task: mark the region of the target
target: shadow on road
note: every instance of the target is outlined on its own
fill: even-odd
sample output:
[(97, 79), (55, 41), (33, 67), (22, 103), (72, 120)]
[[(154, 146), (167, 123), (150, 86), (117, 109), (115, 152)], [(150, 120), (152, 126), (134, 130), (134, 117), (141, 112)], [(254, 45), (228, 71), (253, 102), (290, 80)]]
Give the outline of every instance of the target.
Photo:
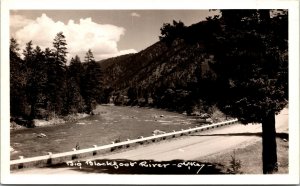
[[(219, 134), (193, 134), (188, 136), (256, 136), (261, 137), (262, 135), (262, 133), (260, 132), (256, 133), (252, 133), (246, 132), (248, 133), (235, 133)], [(276, 137), (283, 139), (287, 139), (288, 141), (289, 135), (288, 133), (287, 133), (278, 133), (277, 132)]]
[(85, 161), (74, 161), (65, 163), (58, 165), (52, 166), (46, 168), (64, 168), (68, 167), (72, 170), (84, 173), (91, 173), (114, 174), (141, 174), (162, 175), (160, 174), (169, 175), (180, 174), (184, 175), (195, 174), (225, 174), (224, 170), (224, 166), (220, 164), (216, 164), (204, 163), (196, 161), (189, 161), (179, 160), (165, 161), (143, 160), (138, 160), (116, 159), (97, 159), (99, 160)]

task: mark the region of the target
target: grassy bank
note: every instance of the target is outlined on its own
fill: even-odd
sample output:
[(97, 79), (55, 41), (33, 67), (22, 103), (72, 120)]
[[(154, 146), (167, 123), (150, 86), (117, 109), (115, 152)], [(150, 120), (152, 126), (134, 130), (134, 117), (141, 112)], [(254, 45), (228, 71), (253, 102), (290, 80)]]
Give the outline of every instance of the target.
[[(232, 171), (231, 163), (232, 159), (232, 156), (234, 156), (236, 161), (241, 161), (241, 166), (236, 173), (241, 174), (262, 174), (262, 143), (263, 142), (259, 141), (254, 142), (254, 143), (237, 148), (233, 150), (220, 153), (199, 159), (199, 161), (202, 161), (224, 165), (223, 172), (228, 172)], [(277, 154), (278, 158), (279, 166), (278, 174), (288, 174), (289, 170), (289, 162), (288, 158), (289, 142), (284, 138), (277, 138)]]

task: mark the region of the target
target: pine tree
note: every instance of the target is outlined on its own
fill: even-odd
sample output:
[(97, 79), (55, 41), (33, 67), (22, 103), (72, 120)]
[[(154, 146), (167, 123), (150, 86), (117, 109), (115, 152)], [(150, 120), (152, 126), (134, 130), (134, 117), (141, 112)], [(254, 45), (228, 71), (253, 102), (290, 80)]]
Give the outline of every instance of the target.
[(67, 60), (67, 50), (66, 45), (67, 45), (65, 37), (63, 33), (64, 32), (59, 32), (54, 39), (53, 44), (54, 49), (53, 50), (54, 57), (56, 61), (60, 66), (65, 67)]
[(26, 43), (25, 50), (24, 48), (22, 55), (23, 53), (24, 58), (23, 59), (24, 63), (23, 68), (26, 73), (26, 76), (29, 77), (31, 73), (31, 71), (30, 67), (29, 67), (32, 62), (33, 58), (33, 50), (34, 50), (32, 41), (28, 41), (30, 42)]
[(46, 85), (47, 79), (47, 74), (45, 68), (45, 57), (44, 53), (39, 46), (36, 46), (32, 53), (31, 59), (28, 59), (27, 66), (29, 70), (28, 78), (27, 87), (26, 91), (29, 103), (31, 107), (30, 118), (32, 119), (36, 118), (36, 114), (37, 104), (39, 103), (43, 103), (45, 96), (44, 89)]
[[(216, 59), (216, 63), (214, 67), (218, 74), (219, 92), (222, 92), (219, 98), (218, 107), (227, 114), (239, 118), (243, 123), (258, 122), (262, 123), (263, 155), (263, 174), (273, 173), (277, 171), (276, 137), (275, 120), (275, 114), (286, 106), (288, 99), (288, 81), (287, 34), (287, 13), (282, 19), (272, 18), (266, 18), (266, 12), (257, 10), (242, 11), (224, 10), (222, 13), (222, 18), (226, 27), (221, 35), (219, 35), (214, 46), (214, 51)], [(263, 27), (268, 24), (268, 30)]]
[(33, 58), (33, 45), (32, 41), (28, 41), (30, 42), (26, 43), (26, 46), (24, 50), (23, 51), (24, 59), (25, 63), (30, 62)]
[(66, 59), (67, 50), (66, 45), (67, 45), (65, 37), (62, 32), (59, 32), (54, 39), (53, 43), (53, 47), (54, 47), (50, 53), (50, 50), (46, 51), (48, 62), (48, 80), (47, 84), (48, 100), (48, 109), (49, 109), (55, 113), (53, 114), (62, 114), (64, 111), (64, 104), (66, 104), (66, 71), (66, 67), (67, 57)]
[(20, 56), (19, 51), (19, 45), (15, 39), (11, 37), (10, 42), (10, 111), (12, 116), (26, 116), (26, 109), (27, 101), (25, 93), (25, 89), (27, 81), (27, 77), (24, 63)]
[(89, 49), (85, 57), (85, 62), (87, 66), (85, 72), (84, 80), (82, 86), (83, 96), (85, 100), (86, 106), (86, 110), (89, 114), (95, 108), (95, 104), (101, 102), (103, 94), (102, 81), (102, 72), (100, 64), (96, 63), (92, 53), (90, 49)]
[(76, 81), (76, 83), (80, 85), (82, 77), (83, 69), (83, 67), (80, 59), (79, 56), (76, 55), (74, 59), (73, 57), (70, 62), (69, 70), (70, 76), (74, 77)]
[(80, 59), (76, 54), (75, 58), (72, 58), (68, 69), (67, 84), (67, 103), (65, 106), (67, 107), (68, 113), (72, 113), (83, 112), (84, 108), (84, 101), (82, 96), (81, 93), (80, 84), (81, 86), (81, 79), (83, 71), (83, 67), (81, 63)]

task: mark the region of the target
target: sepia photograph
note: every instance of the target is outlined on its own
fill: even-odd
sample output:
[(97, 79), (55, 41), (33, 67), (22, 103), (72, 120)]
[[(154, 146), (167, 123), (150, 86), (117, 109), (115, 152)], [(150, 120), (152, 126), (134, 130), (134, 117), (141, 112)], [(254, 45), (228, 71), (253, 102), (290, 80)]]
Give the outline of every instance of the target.
[[(299, 46), (299, 21), (293, 30), (298, 36), (291, 34), (291, 23), (296, 23), (292, 16), (299, 15), (299, 10), (291, 7), (296, 1), (278, 6), (242, 8), (215, 8), (190, 4), (193, 8), (157, 6), (145, 8), (130, 6), (112, 8), (108, 5), (104, 8), (91, 6), (73, 8), (55, 6), (48, 8), (44, 5), (40, 8), (32, 6), (21, 7), (12, 5), (6, 8), (7, 26), (7, 42), (1, 45), (1, 69), (6, 68), (7, 72), (1, 74), (1, 177), (1, 183), (85, 183), (77, 180), (82, 177), (97, 178), (93, 183), (115, 183), (119, 176), (125, 176), (126, 181), (119, 180), (118, 184), (143, 183), (171, 183), (180, 178), (180, 183), (202, 184), (207, 183), (227, 184), (231, 183), (248, 184), (238, 179), (232, 182), (234, 178), (252, 178), (251, 183), (260, 183), (259, 179), (253, 180), (253, 176), (261, 176), (271, 183), (282, 175), (291, 180), (281, 180), (282, 184), (299, 181), (299, 55), (294, 52)], [(136, 176), (145, 176), (142, 182), (133, 181)], [(3, 52), (8, 57), (3, 60)]]

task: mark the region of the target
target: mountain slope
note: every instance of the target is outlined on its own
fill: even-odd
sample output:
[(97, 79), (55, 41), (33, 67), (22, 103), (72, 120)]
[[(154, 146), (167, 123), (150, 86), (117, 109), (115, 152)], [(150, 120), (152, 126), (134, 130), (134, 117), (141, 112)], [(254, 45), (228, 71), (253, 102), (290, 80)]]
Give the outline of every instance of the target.
[(138, 53), (125, 55), (100, 61), (104, 72), (104, 84), (110, 91), (111, 100), (116, 104), (137, 105), (149, 105), (176, 110), (188, 110), (192, 104), (186, 104), (197, 101), (196, 98), (200, 91), (199, 86), (202, 81), (215, 76), (214, 72), (210, 69), (210, 64), (214, 62), (213, 55), (207, 52), (204, 41), (201, 38), (193, 42), (188, 42), (182, 38), (178, 37), (169, 45), (162, 41), (158, 42)]

